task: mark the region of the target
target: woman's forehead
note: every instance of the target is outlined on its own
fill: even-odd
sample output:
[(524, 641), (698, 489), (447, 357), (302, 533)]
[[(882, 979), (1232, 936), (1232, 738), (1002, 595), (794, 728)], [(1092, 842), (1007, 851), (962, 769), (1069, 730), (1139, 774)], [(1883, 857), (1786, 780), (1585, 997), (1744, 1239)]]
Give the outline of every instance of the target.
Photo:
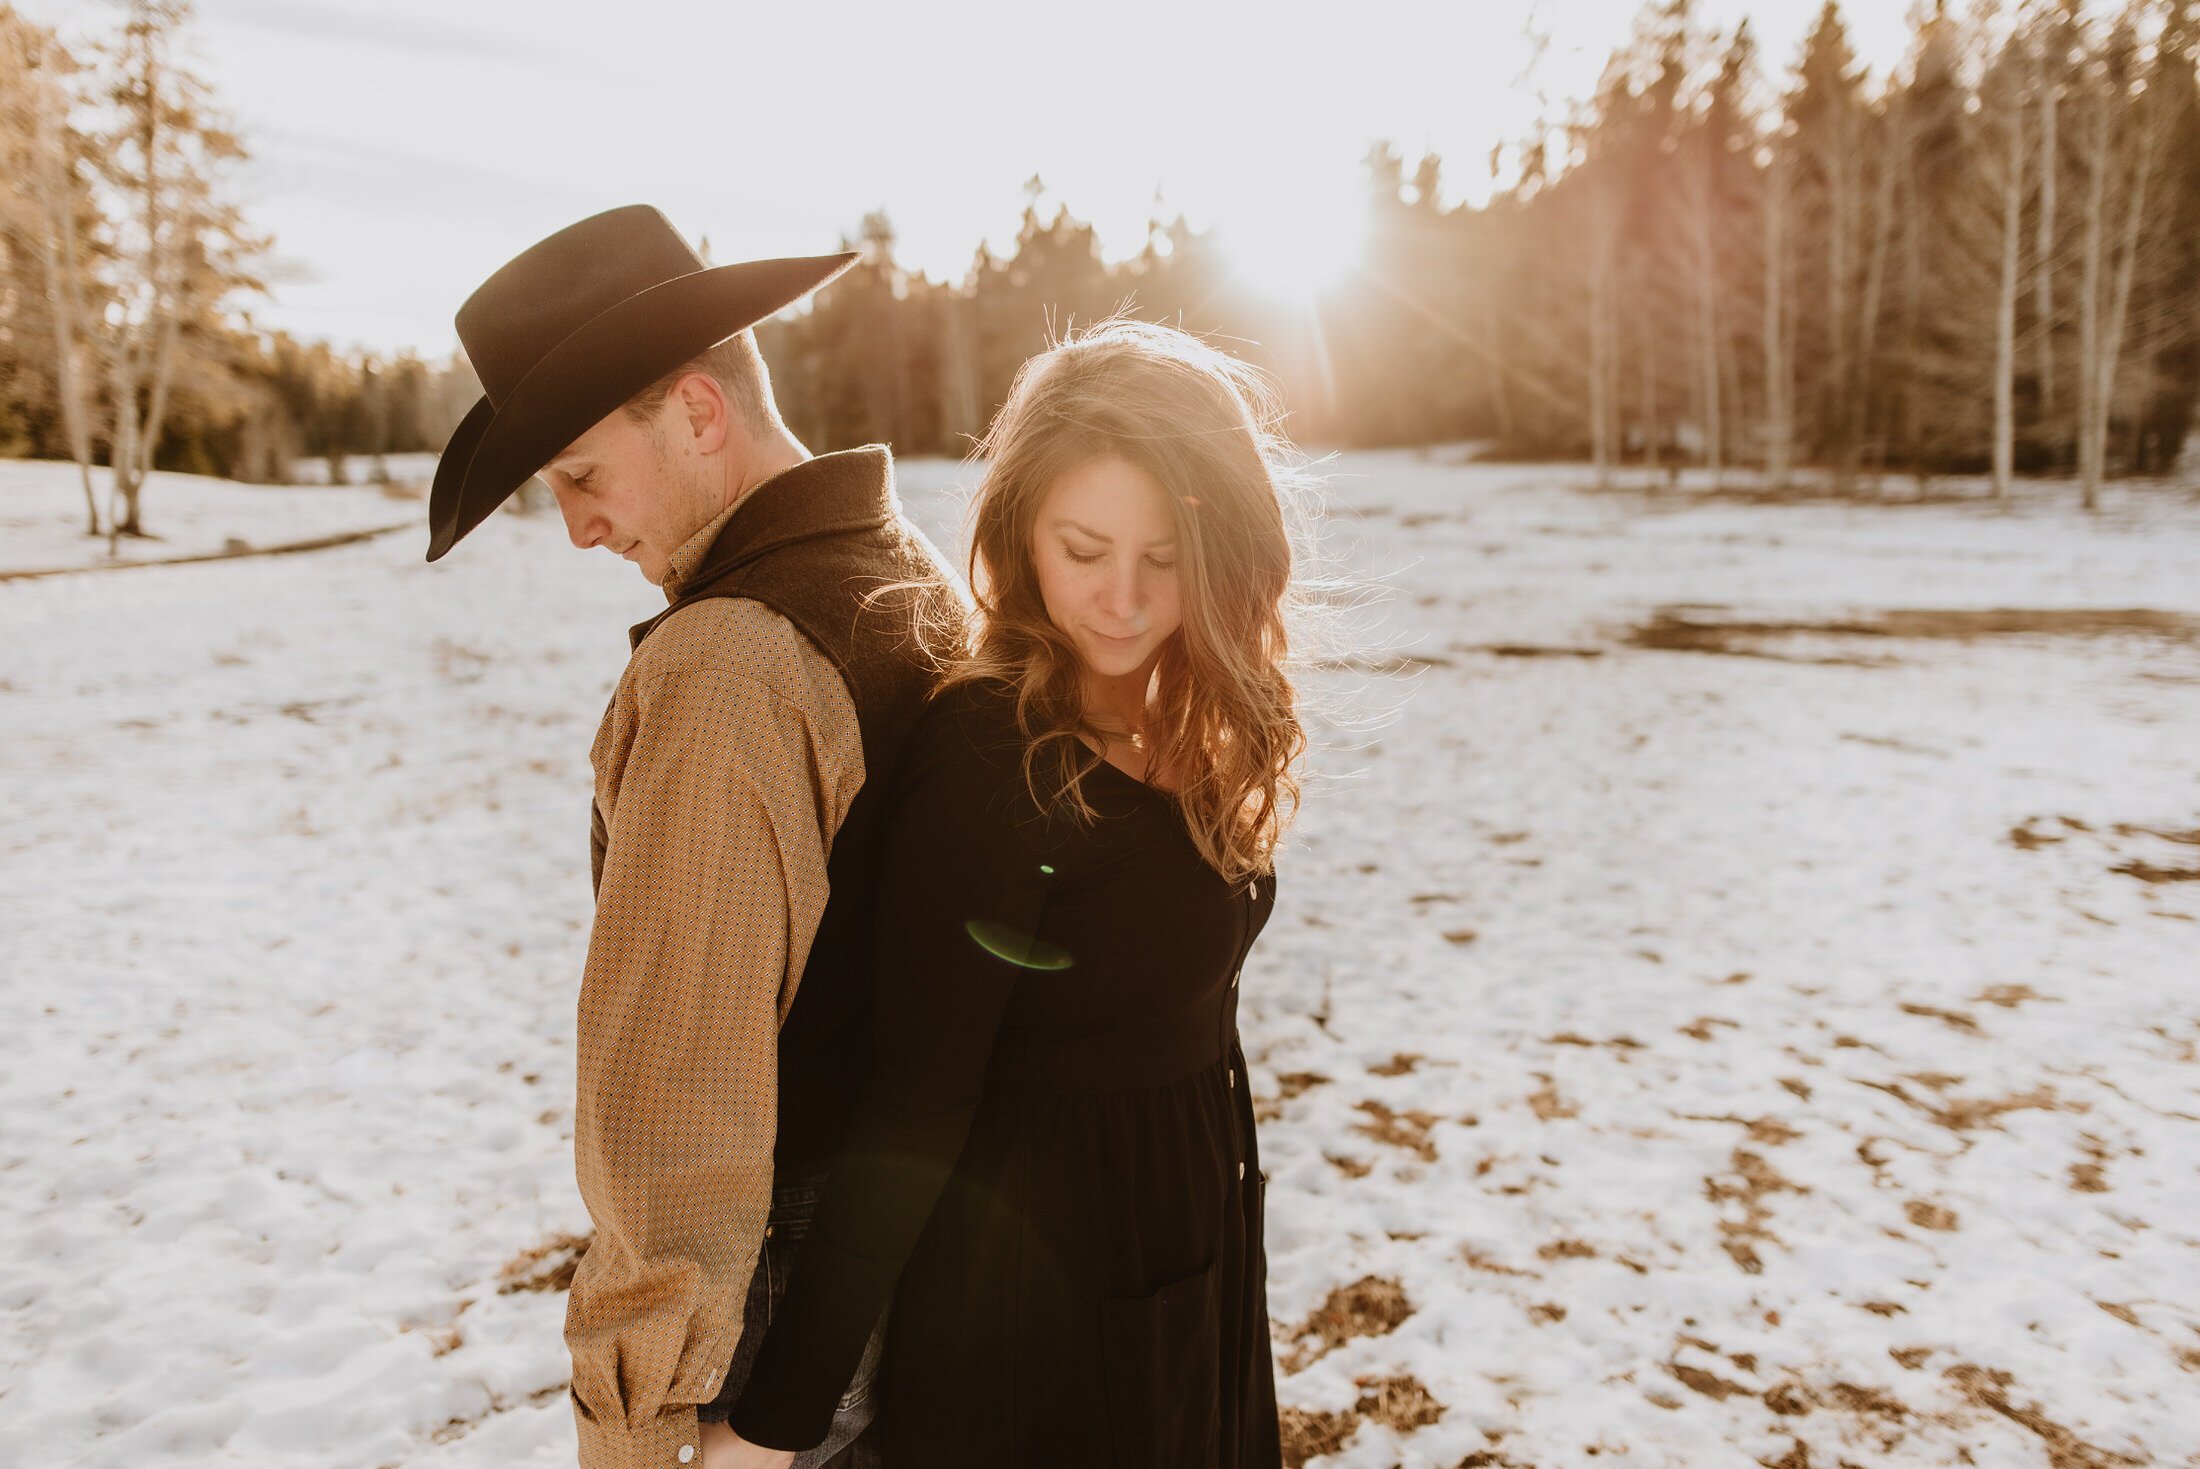
[(1166, 489), (1151, 473), (1123, 458), (1111, 455), (1088, 460), (1055, 477), (1041, 505), (1040, 520), (1048, 525), (1064, 524), (1107, 541), (1138, 540), (1153, 543), (1175, 539), (1175, 525)]

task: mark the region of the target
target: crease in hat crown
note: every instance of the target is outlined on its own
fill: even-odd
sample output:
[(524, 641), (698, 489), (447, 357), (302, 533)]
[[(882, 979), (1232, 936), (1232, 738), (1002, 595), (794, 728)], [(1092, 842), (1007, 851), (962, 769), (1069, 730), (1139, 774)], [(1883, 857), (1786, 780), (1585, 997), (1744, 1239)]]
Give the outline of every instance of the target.
[[(457, 333), (492, 405), (499, 405), (520, 379), (577, 329), (630, 298), (641, 283), (657, 284), (709, 268), (654, 205), (636, 204), (608, 210), (566, 226), (524, 250), (492, 274), (464, 302), (454, 318)], [(543, 290), (545, 280), (556, 280), (557, 291)]]

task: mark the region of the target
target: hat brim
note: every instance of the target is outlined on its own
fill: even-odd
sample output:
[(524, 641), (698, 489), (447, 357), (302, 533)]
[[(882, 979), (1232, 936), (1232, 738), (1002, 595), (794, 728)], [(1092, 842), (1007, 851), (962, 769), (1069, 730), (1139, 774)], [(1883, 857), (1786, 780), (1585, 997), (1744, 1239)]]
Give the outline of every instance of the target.
[(661, 376), (727, 338), (781, 310), (843, 273), (860, 256), (848, 253), (741, 262), (674, 277), (627, 298), (583, 324), (553, 348), (495, 405), (485, 396), (474, 405), (451, 436), (436, 467), (430, 502), (428, 562), (436, 561), (581, 434)]

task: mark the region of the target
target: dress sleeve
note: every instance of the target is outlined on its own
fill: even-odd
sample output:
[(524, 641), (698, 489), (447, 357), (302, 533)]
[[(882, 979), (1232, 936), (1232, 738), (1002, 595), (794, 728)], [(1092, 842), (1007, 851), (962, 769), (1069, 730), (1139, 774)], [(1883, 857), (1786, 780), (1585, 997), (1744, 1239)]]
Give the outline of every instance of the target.
[(965, 1143), (1002, 1016), (1025, 969), (1054, 965), (1037, 935), (1054, 872), (1017, 760), (986, 752), (948, 722), (928, 717), (888, 818), (875, 926), (872, 1066), (829, 1174), (782, 1306), (774, 1317), (730, 1424), (749, 1442), (782, 1450), (812, 1447), (826, 1436), (839, 1398)]

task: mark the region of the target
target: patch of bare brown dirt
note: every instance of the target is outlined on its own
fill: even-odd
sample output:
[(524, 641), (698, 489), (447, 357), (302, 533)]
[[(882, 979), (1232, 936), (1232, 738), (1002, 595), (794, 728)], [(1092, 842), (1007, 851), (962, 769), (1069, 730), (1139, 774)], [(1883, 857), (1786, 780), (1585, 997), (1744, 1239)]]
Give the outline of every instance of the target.
[(1898, 1007), (1905, 1013), (1939, 1020), (1955, 1029), (1971, 1034), (1982, 1034), (1981, 1029), (1974, 1018), (1965, 1013), (1922, 1004), (1905, 1002)]
[(1454, 651), (1482, 653), (1502, 657), (1521, 658), (1566, 657), (1582, 659), (1602, 657), (1606, 650), (1598, 648), (1499, 643), (1495, 644), (1453, 644)]
[(1545, 1073), (1533, 1073), (1544, 1085), (1528, 1097), (1529, 1105), (1539, 1119), (1544, 1121), (1572, 1117), (1578, 1114), (1578, 1106), (1561, 1098), (1552, 1077)]
[(1295, 1072), (1278, 1075), (1278, 1092), (1276, 1098), (1256, 1100), (1256, 1120), (1272, 1120), (1281, 1115), (1283, 1104), (1320, 1085), (1326, 1084), (1331, 1080), (1325, 1075), (1313, 1072)]
[(2130, 876), (2142, 882), (2152, 884), (2194, 881), (2200, 881), (2200, 867), (2162, 867), (2141, 859), (2113, 865), (2109, 870), (2116, 874)]
[[(2017, 635), (2076, 637), (2140, 635), (2184, 643), (2200, 642), (2200, 616), (2148, 608), (2088, 608), (1892, 609), (1827, 620), (1786, 620), (1710, 619), (1670, 607), (1656, 609), (1649, 619), (1630, 628), (1622, 641), (1638, 648), (1777, 658), (1784, 656), (1756, 645), (1794, 636), (1963, 641)], [(1801, 661), (1851, 662), (1855, 659), (1821, 658)]]
[(1410, 1074), (1425, 1057), (1417, 1053), (1397, 1053), (1387, 1062), (1374, 1064), (1367, 1068), (1371, 1074), (1386, 1077), (1392, 1077)]
[(1327, 1298), (1289, 1338), (1292, 1347), (1283, 1364), (1286, 1375), (1295, 1373), (1352, 1339), (1390, 1334), (1415, 1311), (1398, 1280), (1369, 1276), (1333, 1290)]
[(1740, 1269), (1753, 1275), (1762, 1272), (1762, 1261), (1754, 1246), (1759, 1241), (1778, 1242), (1765, 1225), (1771, 1211), (1762, 1201), (1767, 1194), (1786, 1191), (1808, 1194), (1808, 1188), (1783, 1178), (1759, 1154), (1738, 1147), (1731, 1153), (1731, 1173), (1711, 1176), (1704, 1181), (1706, 1198), (1715, 1204), (1738, 1205), (1739, 1216), (1720, 1219), (1721, 1246)]
[(2069, 1186), (2072, 1191), (2090, 1193), (2102, 1193), (2110, 1190), (2105, 1175), (2105, 1165), (2111, 1155), (2100, 1139), (2088, 1133), (2081, 1136), (2087, 1155), (2084, 1159), (2071, 1165)]
[(2014, 1008), (2027, 1001), (2048, 1000), (2055, 998), (2043, 995), (2024, 984), (1998, 984), (1986, 987), (1974, 998), (1977, 1002), (1991, 1004), (2004, 1008)]
[(522, 1251), (503, 1266), (499, 1273), (499, 1294), (564, 1291), (569, 1289), (581, 1258), (593, 1241), (593, 1232), (586, 1235), (559, 1234), (542, 1243)]
[(1756, 1390), (1738, 1382), (1722, 1378), (1707, 1370), (1678, 1362), (1668, 1362), (1665, 1369), (1685, 1386), (1697, 1393), (1721, 1401), (1733, 1396), (1756, 1397)]
[(1943, 1232), (1954, 1232), (1959, 1226), (1958, 1216), (1951, 1210), (1943, 1206), (1926, 1201), (1913, 1199), (1906, 1202), (1904, 1207), (1905, 1215), (1911, 1224), (1924, 1229)]
[(1883, 1091), (1930, 1117), (1941, 1126), (1959, 1133), (1994, 1124), (2001, 1115), (2018, 1110), (2087, 1110), (2086, 1103), (2061, 1101), (2051, 1086), (2043, 1085), (2026, 1092), (1995, 1098), (1955, 1098), (1941, 1104), (1913, 1094), (1900, 1084), (1859, 1079), (1859, 1084)]
[(1572, 1239), (1560, 1239), (1545, 1244), (1538, 1249), (1538, 1256), (1547, 1261), (1559, 1259), (1596, 1258), (1597, 1252), (1594, 1247), (1583, 1241)]
[(2200, 846), (2200, 827), (2181, 830), (2172, 830), (2120, 822), (2112, 829), (2120, 836), (2147, 836), (2178, 844)]
[(1992, 1411), (2035, 1434), (2042, 1442), (2050, 1469), (2119, 1469), (2145, 1462), (2087, 1443), (2073, 1431), (2051, 1420), (2037, 1402), (2021, 1407), (2011, 1403), (2008, 1392), (2012, 1374), (1970, 1363), (1957, 1363), (1944, 1370), (1943, 1376), (1953, 1383), (1970, 1404)]
[(1369, 1099), (1355, 1104), (1356, 1109), (1369, 1117), (1371, 1121), (1354, 1125), (1354, 1131), (1373, 1140), (1413, 1152), (1425, 1162), (1434, 1163), (1437, 1159), (1437, 1150), (1428, 1135), (1429, 1130), (1439, 1119), (1435, 1114), (1415, 1109), (1398, 1113), (1379, 1101)]
[(1459, 1253), (1463, 1261), (1474, 1269), (1488, 1273), (1527, 1278), (1540, 1278), (1535, 1272), (1502, 1264), (1483, 1253), (1470, 1244), (1461, 1245)]
[(1280, 1411), (1283, 1445), (1283, 1461), (1287, 1469), (1297, 1469), (1311, 1459), (1341, 1450), (1365, 1420), (1383, 1424), (1402, 1434), (1437, 1422), (1446, 1410), (1420, 1381), (1409, 1375), (1355, 1379), (1360, 1395), (1352, 1408), (1336, 1412), (1285, 1407)]

